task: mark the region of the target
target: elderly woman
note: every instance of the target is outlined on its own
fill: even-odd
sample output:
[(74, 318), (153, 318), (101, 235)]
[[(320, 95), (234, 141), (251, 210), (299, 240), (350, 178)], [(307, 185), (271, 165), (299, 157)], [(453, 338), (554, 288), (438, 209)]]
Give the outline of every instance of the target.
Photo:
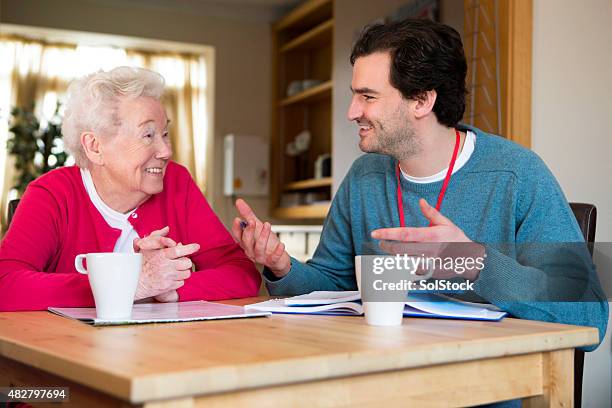
[(0, 310), (41, 310), (50, 306), (81, 307), (93, 306), (94, 302), (87, 276), (76, 272), (73, 261), (78, 253), (142, 251), (144, 261), (135, 300), (184, 301), (201, 299), (210, 300), (253, 296), (258, 292), (260, 277), (253, 264), (234, 241), (212, 210), (186, 169), (170, 160), (172, 152), (168, 132), (168, 120), (160, 100), (164, 87), (163, 78), (157, 73), (140, 68), (120, 67), (107, 72), (97, 72), (71, 83), (62, 130), (66, 146), (75, 159), (77, 165), (51, 171), (31, 183), (20, 202), (10, 227), (0, 247)]

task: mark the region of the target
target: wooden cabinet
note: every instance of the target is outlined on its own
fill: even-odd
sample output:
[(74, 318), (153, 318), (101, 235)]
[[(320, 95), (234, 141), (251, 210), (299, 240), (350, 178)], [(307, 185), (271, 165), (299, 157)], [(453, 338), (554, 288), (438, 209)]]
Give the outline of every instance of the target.
[(464, 45), (468, 66), (467, 84), (468, 90), (467, 104), (463, 122), (476, 126), (485, 131), (501, 135), (531, 149), (531, 138), (532, 54), (533, 4), (532, 0), (464, 0)]
[(273, 54), (272, 69), (272, 102), (271, 175), (271, 212), (276, 218), (295, 219), (323, 219), (328, 212), (331, 196), (332, 95), (333, 32), (334, 21), (332, 0), (310, 0), (301, 5), (272, 26), (272, 50)]

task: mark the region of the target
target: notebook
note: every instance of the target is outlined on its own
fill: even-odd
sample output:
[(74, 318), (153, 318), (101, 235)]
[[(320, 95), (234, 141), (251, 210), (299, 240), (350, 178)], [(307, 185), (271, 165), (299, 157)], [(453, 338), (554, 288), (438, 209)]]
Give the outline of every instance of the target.
[(47, 308), (51, 312), (61, 316), (78, 320), (96, 326), (123, 325), (133, 324), (156, 323), (184, 322), (210, 320), (244, 318), (271, 316), (271, 312), (252, 310), (248, 311), (243, 307), (203, 301), (192, 301), (188, 302), (168, 303), (156, 303), (134, 304), (131, 319), (111, 320), (104, 320), (96, 318), (96, 308)]
[(360, 295), (358, 291), (316, 291), (308, 294), (301, 295), (283, 299), (285, 305), (290, 306), (324, 305), (347, 302), (360, 301)]
[[(317, 291), (307, 294), (284, 299), (275, 299), (244, 306), (247, 310), (264, 311), (275, 313), (300, 314), (343, 315), (363, 315), (363, 310), (358, 291), (339, 292)], [(408, 295), (404, 311), (404, 316), (472, 320), (499, 321), (508, 314), (489, 304), (477, 304), (455, 300), (442, 295), (427, 293), (416, 293)]]

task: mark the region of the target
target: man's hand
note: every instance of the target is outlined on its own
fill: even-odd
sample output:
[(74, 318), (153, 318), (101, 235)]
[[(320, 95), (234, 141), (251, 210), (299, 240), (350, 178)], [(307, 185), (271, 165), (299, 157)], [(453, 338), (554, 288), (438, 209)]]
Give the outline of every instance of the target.
[[(430, 227), (406, 227), (378, 229), (371, 233), (372, 238), (381, 240), (394, 241), (396, 242), (381, 242), (381, 248), (389, 253), (419, 256), (447, 258), (471, 257), (476, 258), (485, 256), (485, 250), (483, 245), (471, 241), (464, 232), (435, 208), (429, 205), (425, 199), (420, 199), (419, 204), (421, 211), (430, 222)], [(456, 271), (436, 270), (433, 277), (443, 279), (457, 277), (462, 277), (469, 280), (476, 280), (481, 270), (477, 268), (472, 268), (459, 275)], [(452, 243), (465, 243), (463, 244), (452, 245)]]
[(372, 238), (384, 240), (391, 240), (407, 242), (472, 242), (464, 233), (461, 229), (444, 216), (435, 208), (429, 205), (426, 200), (421, 198), (419, 201), (419, 205), (424, 216), (429, 220), (431, 225), (428, 227), (404, 227), (379, 229), (372, 232)]
[(178, 244), (166, 236), (169, 231), (168, 226), (156, 231), (144, 238), (134, 240), (134, 250), (143, 254), (143, 264), (135, 299), (153, 297), (157, 300), (163, 302), (178, 301), (178, 295), (176, 290), (184, 285), (184, 280), (190, 278), (192, 262), (188, 257), (199, 250), (200, 246), (196, 243), (186, 245)]
[[(288, 254), (285, 250), (285, 246), (279, 239), (276, 234), (271, 231), (271, 224), (267, 222), (262, 223), (244, 200), (238, 199), (236, 202), (236, 206), (241, 218), (235, 218), (232, 227), (232, 233), (234, 237), (249, 258), (254, 262), (262, 264), (269, 268), (272, 273), (279, 278), (285, 276), (289, 271), (291, 267), (291, 262)], [(241, 224), (243, 219), (247, 224), (244, 230)]]

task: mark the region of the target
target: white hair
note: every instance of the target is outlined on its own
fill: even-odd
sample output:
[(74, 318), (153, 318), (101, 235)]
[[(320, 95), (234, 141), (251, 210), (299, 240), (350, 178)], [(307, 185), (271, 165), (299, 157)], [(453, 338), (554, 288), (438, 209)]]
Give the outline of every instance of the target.
[(90, 74), (75, 80), (68, 86), (68, 94), (62, 126), (64, 144), (67, 150), (74, 158), (78, 167), (87, 168), (90, 163), (81, 144), (80, 138), (82, 133), (88, 131), (104, 136), (112, 136), (120, 124), (117, 109), (117, 105), (121, 97), (135, 98), (143, 96), (150, 97), (160, 100), (164, 90), (165, 81), (161, 75), (156, 72), (142, 68), (122, 66), (106, 72), (102, 71)]

